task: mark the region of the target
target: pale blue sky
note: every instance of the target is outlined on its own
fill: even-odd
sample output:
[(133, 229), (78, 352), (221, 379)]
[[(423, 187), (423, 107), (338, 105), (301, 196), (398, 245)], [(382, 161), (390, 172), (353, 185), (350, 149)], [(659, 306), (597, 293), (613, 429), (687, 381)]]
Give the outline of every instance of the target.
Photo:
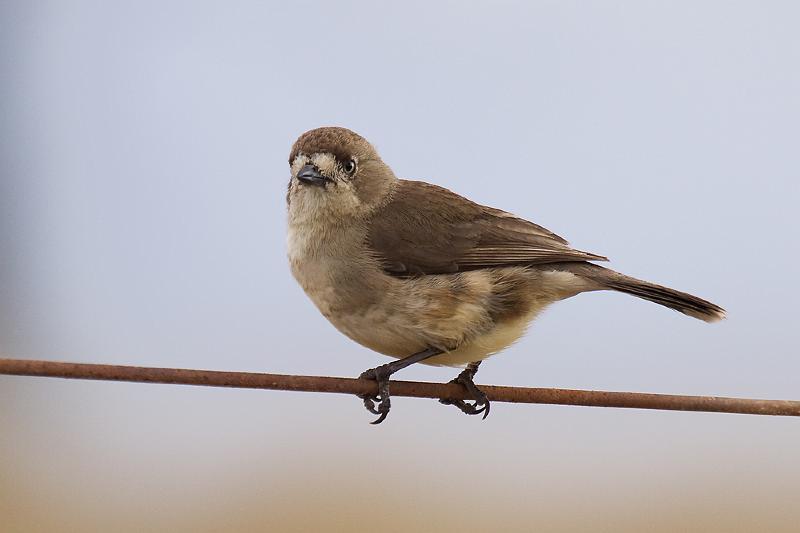
[[(518, 344), (482, 365), (479, 383), (800, 399), (797, 316), (800, 188), (800, 43), (796, 2), (663, 2), (397, 3), (393, 8), (373, 3), (4, 2), (0, 8), (0, 345), (5, 356), (132, 364), (350, 376), (387, 360), (349, 341), (325, 321), (291, 278), (285, 256), (285, 192), (288, 150), (299, 133), (320, 125), (344, 125), (368, 137), (399, 176), (440, 183), (479, 202), (514, 212), (567, 237), (576, 247), (608, 256), (621, 272), (698, 294), (727, 308), (730, 320), (712, 326), (619, 294), (585, 294), (549, 309)], [(153, 528), (166, 514), (159, 501), (216, 510), (218, 487), (276, 490), (276, 471), (321, 490), (323, 503), (336, 472), (352, 475), (352, 485), (386, 503), (402, 496), (379, 482), (381, 454), (388, 458), (393, 482), (422, 510), (427, 499), (408, 488), (420, 483), (446, 499), (447, 510), (478, 496), (464, 476), (468, 462), (490, 492), (517, 491), (502, 504), (487, 503), (486, 516), (508, 512), (534, 520), (553, 505), (573, 509), (563, 525), (616, 520), (627, 498), (644, 498), (637, 509), (658, 504), (642, 494), (680, 498), (688, 486), (748, 486), (777, 481), (795, 495), (800, 487), (797, 420), (702, 414), (497, 405), (484, 423), (431, 401), (397, 399), (387, 423), (373, 428), (357, 399), (341, 396), (0, 378), (0, 475), (52, 505), (67, 498), (77, 508), (150, 509)], [(744, 516), (777, 496), (754, 488), (718, 512)], [(402, 372), (405, 379), (450, 380), (454, 370), (419, 367)], [(797, 509), (781, 508), (775, 516), (800, 519)]]

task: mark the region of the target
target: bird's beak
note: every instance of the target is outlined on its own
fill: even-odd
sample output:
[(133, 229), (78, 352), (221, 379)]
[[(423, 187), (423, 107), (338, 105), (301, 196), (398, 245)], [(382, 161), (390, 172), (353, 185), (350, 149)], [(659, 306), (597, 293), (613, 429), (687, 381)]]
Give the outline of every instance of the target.
[(297, 179), (304, 184), (319, 186), (324, 186), (326, 182), (331, 181), (330, 179), (322, 175), (314, 165), (306, 164), (300, 171), (297, 176)]

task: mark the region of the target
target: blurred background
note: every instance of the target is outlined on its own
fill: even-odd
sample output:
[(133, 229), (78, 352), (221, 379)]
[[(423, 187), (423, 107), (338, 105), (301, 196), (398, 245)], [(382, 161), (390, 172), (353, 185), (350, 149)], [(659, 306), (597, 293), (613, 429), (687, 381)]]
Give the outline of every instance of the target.
[[(0, 4), (0, 349), (5, 357), (352, 377), (387, 360), (340, 335), (316, 310), (290, 276), (285, 254), (287, 154), (297, 135), (319, 125), (344, 125), (368, 137), (399, 176), (434, 181), (480, 202), (527, 217), (570, 239), (576, 247), (609, 256), (617, 270), (701, 295), (728, 308), (729, 320), (712, 326), (620, 294), (588, 294), (550, 308), (519, 343), (481, 366), (480, 383), (800, 399), (797, 317), (800, 183), (800, 43), (795, 2), (440, 2), (364, 3), (5, 1)], [(797, 531), (800, 426), (794, 418), (498, 404), (485, 422), (431, 401), (397, 398), (387, 423), (374, 428), (359, 400), (348, 396), (0, 377), (0, 514), (3, 531), (523, 531)], [(401, 379), (449, 381), (458, 371), (420, 366), (403, 371)]]

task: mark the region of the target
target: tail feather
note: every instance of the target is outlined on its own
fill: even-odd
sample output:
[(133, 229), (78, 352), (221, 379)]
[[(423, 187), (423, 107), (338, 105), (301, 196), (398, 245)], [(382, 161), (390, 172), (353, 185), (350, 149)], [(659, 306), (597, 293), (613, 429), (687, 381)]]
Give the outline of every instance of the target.
[(630, 277), (600, 266), (588, 263), (573, 263), (568, 266), (569, 271), (595, 282), (599, 285), (598, 289), (610, 289), (625, 293), (662, 305), (706, 322), (715, 322), (725, 318), (726, 314), (725, 310), (719, 306), (693, 295)]
[(670, 308), (692, 317), (708, 322), (714, 322), (725, 318), (726, 314), (724, 309), (712, 303), (698, 297), (682, 292), (655, 284), (638, 280), (627, 276), (620, 275), (620, 279), (610, 281), (606, 284), (609, 288), (647, 300)]

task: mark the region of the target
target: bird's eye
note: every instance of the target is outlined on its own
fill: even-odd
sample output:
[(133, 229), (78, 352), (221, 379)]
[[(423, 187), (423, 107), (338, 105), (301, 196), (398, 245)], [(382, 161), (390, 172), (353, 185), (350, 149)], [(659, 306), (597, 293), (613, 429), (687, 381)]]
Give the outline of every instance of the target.
[(352, 159), (351, 159), (345, 163), (343, 167), (344, 171), (349, 174), (352, 174), (356, 169), (356, 162)]

